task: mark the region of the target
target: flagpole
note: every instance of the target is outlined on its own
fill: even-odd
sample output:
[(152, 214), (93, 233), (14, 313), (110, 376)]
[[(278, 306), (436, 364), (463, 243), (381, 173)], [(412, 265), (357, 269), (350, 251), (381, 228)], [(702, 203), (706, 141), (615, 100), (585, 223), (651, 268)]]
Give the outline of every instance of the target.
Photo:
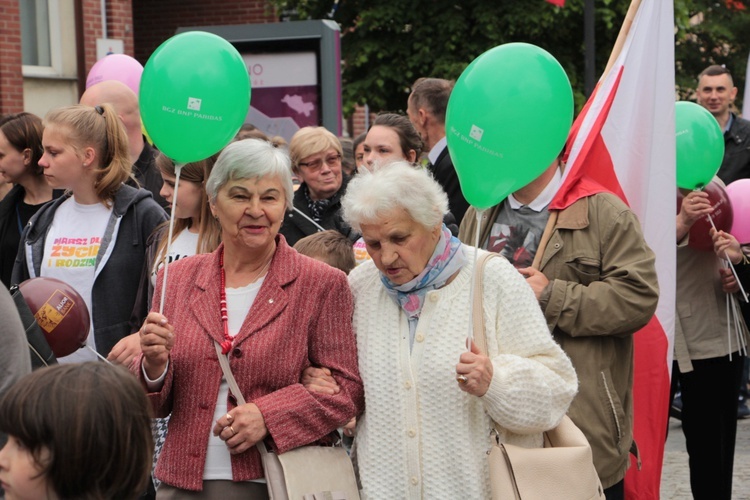
[(632, 0), (624, 20), (607, 64), (601, 78), (602, 81), (608, 74), (621, 52), (632, 24), (642, 0)]
[(557, 210), (549, 211), (549, 218), (541, 238), (533, 261), (531, 267), (538, 270), (540, 269), (542, 258), (555, 227), (559, 211)]

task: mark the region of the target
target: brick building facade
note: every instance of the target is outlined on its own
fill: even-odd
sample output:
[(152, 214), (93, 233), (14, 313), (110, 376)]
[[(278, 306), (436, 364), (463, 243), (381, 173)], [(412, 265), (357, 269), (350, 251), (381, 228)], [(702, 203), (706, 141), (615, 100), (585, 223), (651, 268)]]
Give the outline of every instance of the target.
[[(180, 27), (278, 22), (278, 16), (265, 0), (251, 0), (241, 2), (226, 0), (105, 0), (106, 10), (102, 13), (101, 0), (46, 0), (46, 6), (49, 10), (49, 40), (51, 59), (49, 67), (23, 65), (22, 48), (22, 1), (37, 5), (44, 2), (29, 0), (0, 0), (0, 114), (28, 111), (43, 116), (52, 108), (76, 103), (84, 89), (86, 76), (97, 59), (96, 42), (101, 38), (122, 40), (125, 54), (131, 55), (145, 65), (151, 53)], [(362, 132), (366, 123), (363, 109), (359, 108), (346, 124), (352, 138)]]
[(153, 51), (163, 42), (173, 35), (177, 28), (189, 26), (208, 26), (278, 22), (278, 17), (265, 0), (253, 0), (240, 2), (227, 0), (132, 0), (133, 19), (136, 27), (135, 34), (136, 47), (134, 57), (144, 65)]
[(19, 4), (17, 0), (0, 0), (0, 114), (10, 112), (18, 112), (23, 110), (23, 77), (21, 71), (22, 63), (21, 50), (20, 19)]
[[(125, 53), (132, 53), (134, 49), (132, 12), (130, 0), (107, 0), (105, 15), (102, 15), (100, 0), (49, 0), (45, 3), (28, 0), (0, 0), (0, 114), (29, 111), (42, 116), (51, 108), (76, 103), (84, 86), (87, 72), (97, 60), (96, 40), (104, 36), (104, 19), (106, 18), (107, 37), (123, 40)], [(33, 39), (41, 44), (39, 36), (43, 37), (43, 43), (47, 44), (46, 59), (38, 64), (24, 64), (22, 49), (22, 30), (27, 28), (22, 23), (22, 5), (39, 7), (40, 3), (46, 17), (41, 21), (37, 20)]]

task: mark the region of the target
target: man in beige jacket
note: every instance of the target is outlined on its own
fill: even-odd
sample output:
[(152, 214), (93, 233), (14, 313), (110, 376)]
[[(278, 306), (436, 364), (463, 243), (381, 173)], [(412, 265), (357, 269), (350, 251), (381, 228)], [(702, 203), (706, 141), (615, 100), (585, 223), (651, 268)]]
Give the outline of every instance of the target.
[(714, 252), (697, 250), (689, 246), (690, 230), (696, 221), (714, 211), (706, 192), (687, 192), (676, 220), (677, 256), (676, 310), (673, 375), (673, 393), (678, 379), (682, 395), (682, 426), (689, 458), (691, 490), (695, 499), (730, 500), (732, 493), (733, 464), (737, 424), (737, 405), (741, 374), (744, 361), (743, 347), (747, 342), (747, 329), (741, 314), (737, 324), (727, 319), (727, 306), (739, 312), (739, 307), (731, 307), (738, 300), (733, 293), (739, 289), (730, 270)]
[[(528, 185), (482, 215), (479, 246), (506, 256), (526, 278), (535, 293), (553, 336), (571, 359), (579, 379), (579, 391), (567, 413), (591, 443), (594, 462), (608, 500), (624, 498), (624, 476), (630, 464), (629, 452), (636, 449), (632, 433), (633, 334), (647, 323), (654, 314), (658, 299), (658, 289), (654, 255), (645, 242), (637, 216), (617, 197), (609, 192), (585, 196), (563, 210), (551, 211), (547, 208), (561, 183), (560, 163), (556, 160), (546, 171)], [(473, 207), (466, 213), (458, 237), (465, 243), (475, 246), (476, 212)]]

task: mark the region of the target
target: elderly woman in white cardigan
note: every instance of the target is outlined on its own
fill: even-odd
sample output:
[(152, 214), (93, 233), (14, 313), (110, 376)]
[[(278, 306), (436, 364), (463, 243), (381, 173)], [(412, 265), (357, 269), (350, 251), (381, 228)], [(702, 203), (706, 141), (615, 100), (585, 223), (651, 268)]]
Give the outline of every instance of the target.
[[(382, 167), (371, 174), (359, 175), (351, 182), (342, 203), (345, 220), (361, 233), (372, 259), (356, 268), (348, 277), (355, 299), (354, 325), (357, 336), (360, 372), (365, 388), (366, 409), (356, 426), (355, 453), (364, 498), (490, 498), (487, 450), (491, 447), (491, 418), (501, 426), (500, 440), (529, 447), (542, 447), (542, 432), (559, 424), (578, 388), (572, 363), (553, 340), (532, 291), (518, 272), (504, 259), (490, 259), (483, 276), (484, 318), (489, 357), (465, 346), (471, 305), (470, 283), (476, 249), (462, 244), (441, 224), (448, 207), (447, 196), (429, 174), (400, 161)], [(308, 369), (302, 379), (310, 390), (339, 391), (323, 367)]]

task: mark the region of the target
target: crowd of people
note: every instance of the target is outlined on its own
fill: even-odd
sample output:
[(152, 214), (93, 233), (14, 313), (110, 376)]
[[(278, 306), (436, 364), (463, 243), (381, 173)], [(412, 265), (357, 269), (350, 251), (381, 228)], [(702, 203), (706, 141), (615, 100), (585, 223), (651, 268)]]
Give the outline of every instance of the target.
[[(366, 132), (352, 140), (337, 137), (323, 127), (301, 127), (288, 142), (246, 125), (217, 155), (177, 167), (142, 136), (136, 94), (119, 82), (101, 82), (87, 89), (79, 105), (53, 110), (42, 119), (26, 112), (0, 117), (0, 176), (12, 187), (0, 202), (0, 330), (5, 341), (0, 357), (0, 433), (6, 442), (0, 453), (0, 482), (7, 498), (269, 498), (259, 443), (278, 455), (307, 444), (351, 444), (362, 498), (490, 498), (487, 451), (494, 440), (531, 448), (543, 446), (543, 434), (568, 415), (588, 440), (605, 499), (625, 499), (624, 478), (637, 447), (633, 435), (634, 334), (652, 319), (659, 296), (654, 254), (646, 243), (637, 217), (616, 195), (602, 192), (583, 197), (561, 211), (548, 209), (566, 168), (561, 154), (539, 177), (481, 215), (464, 200), (445, 137), (445, 113), (453, 83), (439, 78), (419, 78), (405, 103), (406, 113), (380, 113)], [(685, 193), (676, 218), (677, 314), (673, 392), (677, 392), (690, 461), (693, 497), (730, 499), (736, 422), (748, 393), (743, 342), (746, 326), (727, 344), (724, 303), (748, 277), (750, 252), (727, 232), (712, 230), (713, 253), (688, 247), (691, 225), (714, 210), (704, 192)], [(56, 278), (73, 286), (92, 314), (85, 348), (57, 360), (60, 365), (32, 371), (23, 328), (7, 288), (34, 277)], [(726, 68), (710, 67), (699, 76), (698, 98), (724, 129), (728, 152), (718, 182), (750, 177), (750, 124), (729, 111), (737, 91)], [(487, 339), (486, 353), (468, 339), (476, 257), (491, 251), (505, 258), (489, 260), (482, 273), (483, 324)], [(234, 395), (220, 362), (225, 356), (246, 404)], [(726, 256), (738, 269), (739, 282), (722, 262)]]

